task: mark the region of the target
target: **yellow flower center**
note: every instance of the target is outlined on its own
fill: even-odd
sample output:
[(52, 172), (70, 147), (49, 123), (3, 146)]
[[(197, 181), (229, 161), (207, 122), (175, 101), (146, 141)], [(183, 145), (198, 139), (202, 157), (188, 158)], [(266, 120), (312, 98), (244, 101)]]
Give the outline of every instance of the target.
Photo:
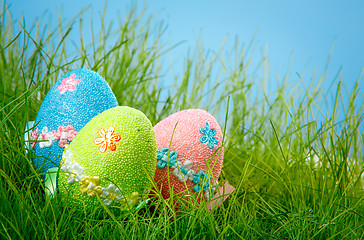
[(80, 181), (81, 187), (80, 185), (80, 189), (83, 194), (87, 194), (89, 197), (93, 197), (97, 194), (100, 196), (102, 193), (102, 187), (98, 185), (100, 180), (98, 176), (93, 176), (91, 177), (85, 177)]

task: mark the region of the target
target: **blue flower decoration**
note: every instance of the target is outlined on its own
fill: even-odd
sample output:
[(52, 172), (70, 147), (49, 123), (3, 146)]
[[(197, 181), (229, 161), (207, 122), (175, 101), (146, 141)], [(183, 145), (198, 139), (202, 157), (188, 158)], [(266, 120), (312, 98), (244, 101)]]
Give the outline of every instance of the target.
[(203, 192), (204, 191), (205, 191), (209, 188), (210, 184), (210, 177), (208, 173), (206, 174), (201, 170), (199, 174), (197, 174), (194, 176), (192, 181), (196, 184), (197, 184), (193, 189), (194, 192), (200, 192), (202, 187)]
[(200, 137), (200, 141), (201, 143), (205, 143), (207, 142), (209, 148), (212, 149), (213, 149), (215, 143), (217, 146), (218, 142), (217, 140), (214, 136), (216, 135), (216, 131), (214, 129), (210, 129), (209, 123), (207, 121), (206, 124), (206, 129), (202, 127), (199, 128), (200, 133), (204, 135)]
[[(159, 160), (157, 163), (157, 167), (160, 169), (164, 168), (167, 164), (169, 160), (169, 167), (171, 167), (175, 165), (177, 161), (177, 155), (178, 155), (176, 151), (169, 151), (169, 149), (165, 147), (164, 146), (161, 150), (157, 150), (157, 159)], [(169, 153), (169, 157), (168, 156), (168, 151)]]

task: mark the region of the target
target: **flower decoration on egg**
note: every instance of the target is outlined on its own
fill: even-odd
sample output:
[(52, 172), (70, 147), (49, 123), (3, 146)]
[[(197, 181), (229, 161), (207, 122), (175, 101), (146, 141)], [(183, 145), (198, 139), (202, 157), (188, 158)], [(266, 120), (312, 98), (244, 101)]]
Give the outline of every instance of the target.
[(106, 188), (102, 188), (102, 195), (101, 193), (100, 197), (104, 198), (104, 203), (107, 207), (108, 206), (114, 201), (118, 202), (119, 201), (123, 199), (124, 197), (122, 194), (122, 193), (119, 188), (115, 188), (117, 187), (113, 184), (108, 184), (110, 185)]
[(101, 137), (98, 137), (94, 139), (94, 144), (99, 145), (100, 145), (100, 147), (99, 151), (102, 153), (106, 152), (106, 151), (108, 147), (111, 151), (115, 151), (116, 150), (116, 146), (115, 142), (117, 142), (121, 140), (121, 136), (117, 134), (114, 134), (114, 129), (115, 128), (111, 127), (106, 131), (104, 130), (106, 129), (100, 128), (98, 132)]
[(67, 143), (67, 140), (71, 142), (76, 135), (77, 133), (72, 125), (67, 125), (69, 126), (65, 127), (61, 125), (62, 126), (59, 126), (57, 131), (52, 131), (53, 134), (55, 139), (59, 140), (59, 146), (64, 148)]
[(121, 190), (113, 184), (109, 184), (107, 188), (100, 186), (100, 176), (88, 176), (84, 174), (85, 168), (83, 167), (77, 162), (72, 159), (73, 157), (72, 151), (68, 149), (68, 145), (66, 145), (65, 150), (63, 154), (61, 167), (61, 171), (65, 173), (66, 176), (68, 176), (67, 183), (72, 184), (76, 182), (80, 184), (80, 189), (81, 193), (86, 195), (90, 197), (94, 197), (97, 195), (104, 199), (104, 204), (108, 206), (113, 202), (118, 202), (124, 199)]
[(84, 176), (80, 182), (81, 186), (80, 189), (83, 194), (87, 194), (90, 197), (94, 197), (97, 195), (101, 195), (103, 191), (101, 186), (99, 186), (100, 179), (99, 176), (95, 176), (89, 177), (91, 176)]
[(198, 184), (192, 189), (196, 192), (200, 192), (201, 190), (205, 191), (209, 188), (210, 184), (210, 178), (211, 178), (208, 173), (206, 175), (205, 172), (201, 170), (200, 173), (195, 175), (192, 181), (196, 184)]
[(36, 139), (37, 140), (39, 135), (39, 131), (38, 128), (36, 128), (32, 130), (31, 139), (32, 140), (31, 143), (33, 149), (36, 143)]
[[(192, 190), (197, 193), (202, 190), (205, 194), (206, 199), (210, 199), (210, 193), (214, 192), (216, 188), (217, 183), (214, 183), (213, 186), (210, 186), (210, 181), (214, 182), (211, 176), (207, 172), (207, 174), (202, 170), (198, 173), (192, 169), (193, 165), (193, 161), (187, 160), (183, 163), (178, 160), (178, 152), (170, 150), (166, 147), (164, 147), (160, 150), (157, 150), (157, 166), (160, 170), (168, 166), (175, 170), (173, 170), (173, 174), (179, 181), (183, 183), (187, 181), (187, 180), (191, 181), (195, 185)], [(169, 154), (169, 159), (168, 157)], [(168, 163), (169, 160), (169, 165)]]
[(85, 169), (76, 162), (72, 162), (72, 152), (68, 149), (68, 145), (66, 145), (62, 160), (61, 171), (65, 172), (68, 177), (67, 182), (67, 183), (71, 184), (76, 181), (77, 182), (81, 182), (82, 180), (85, 176), (83, 173)]
[[(157, 151), (157, 160), (159, 160), (157, 164), (157, 167), (160, 169), (164, 168), (167, 164), (169, 161), (169, 167), (171, 167), (175, 165), (177, 161), (177, 157), (178, 155), (176, 151), (169, 151), (169, 149), (165, 147), (160, 150)], [(168, 156), (169, 154), (169, 158)]]
[(215, 130), (210, 128), (210, 126), (208, 122), (206, 122), (205, 127), (207, 128), (200, 127), (199, 130), (201, 134), (203, 134), (204, 135), (200, 137), (200, 141), (201, 143), (205, 143), (207, 142), (209, 148), (212, 149), (213, 149), (215, 143), (216, 145), (218, 144), (218, 140), (215, 138), (216, 132)]
[(50, 147), (55, 139), (56, 139), (54, 135), (50, 132), (46, 126), (42, 129), (41, 140), (44, 140), (40, 142), (39, 143), (40, 147), (42, 148), (46, 147)]
[(49, 131), (48, 127), (47, 126), (43, 127), (40, 137), (38, 128), (35, 128), (32, 132), (31, 138), (32, 142), (32, 146), (33, 148), (38, 139), (40, 148), (49, 147), (51, 147), (53, 143), (55, 140), (59, 140), (58, 146), (63, 148), (67, 145), (67, 141), (72, 141), (75, 136), (76, 136), (77, 132), (72, 125), (67, 125), (69, 126), (65, 127), (61, 125), (61, 126), (58, 127), (58, 130)]
[[(100, 183), (100, 176), (90, 176), (84, 175), (84, 168), (79, 163), (72, 160), (72, 152), (68, 148), (67, 144), (63, 156), (63, 161), (61, 167), (61, 171), (65, 173), (68, 176), (67, 183), (71, 185), (75, 183), (75, 182), (79, 183), (81, 193), (88, 196), (92, 198), (96, 196), (100, 197), (104, 200), (103, 203), (107, 206), (111, 205), (114, 202), (122, 204), (120, 209), (127, 209), (137, 203), (140, 203), (141, 196), (138, 192), (134, 192), (129, 195), (131, 196), (124, 197), (124, 196), (120, 188), (117, 187), (113, 184), (109, 184), (107, 188), (103, 187)], [(148, 190), (144, 190), (144, 194), (147, 194)]]
[(74, 91), (76, 90), (76, 86), (74, 86), (82, 81), (80, 79), (76, 79), (76, 74), (71, 74), (68, 78), (64, 78), (61, 83), (62, 84), (58, 86), (56, 90), (60, 90), (59, 91), (60, 94), (64, 94), (67, 90), (70, 91)]
[(195, 171), (191, 169), (193, 165), (193, 162), (188, 160), (186, 160), (183, 165), (181, 162), (178, 162), (177, 167), (174, 169), (173, 174), (173, 175), (177, 177), (180, 182), (184, 182), (189, 179), (190, 180), (192, 181), (196, 173)]

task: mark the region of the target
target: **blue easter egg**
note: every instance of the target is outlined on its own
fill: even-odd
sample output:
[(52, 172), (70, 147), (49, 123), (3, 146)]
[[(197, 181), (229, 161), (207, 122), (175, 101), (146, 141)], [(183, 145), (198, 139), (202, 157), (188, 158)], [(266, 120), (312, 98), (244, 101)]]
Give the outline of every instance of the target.
[(77, 69), (67, 73), (57, 81), (47, 94), (38, 112), (35, 122), (35, 127), (31, 135), (35, 167), (41, 169), (44, 173), (50, 168), (59, 167), (61, 158), (65, 145), (70, 143), (75, 136), (92, 118), (108, 109), (118, 106), (117, 100), (107, 82), (97, 73), (91, 70), (85, 69)]

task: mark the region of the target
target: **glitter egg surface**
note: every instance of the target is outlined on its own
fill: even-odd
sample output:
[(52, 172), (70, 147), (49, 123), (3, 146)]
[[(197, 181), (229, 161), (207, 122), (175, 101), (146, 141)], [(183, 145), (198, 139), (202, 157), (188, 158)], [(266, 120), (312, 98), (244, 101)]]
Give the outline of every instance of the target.
[(191, 109), (181, 111), (171, 115), (154, 126), (157, 143), (157, 157), (155, 178), (154, 179), (164, 198), (170, 198), (171, 188), (175, 194), (199, 194), (209, 200), (214, 192), (221, 170), (223, 161), (224, 151), (222, 144), (222, 134), (221, 129), (215, 118), (207, 112), (199, 109)]
[(42, 172), (46, 172), (50, 168), (59, 167), (61, 156), (66, 145), (70, 143), (77, 134), (92, 118), (108, 109), (118, 106), (117, 100), (107, 82), (97, 73), (91, 70), (85, 69), (77, 69), (69, 72), (59, 79), (48, 92), (41, 105), (35, 120), (35, 127), (31, 134), (32, 148), (33, 146), (34, 163), (36, 167), (42, 169)]
[(107, 110), (93, 118), (76, 136), (71, 143), (67, 145), (62, 157), (61, 165), (58, 182), (59, 194), (63, 201), (67, 201), (80, 209), (84, 209), (92, 210), (96, 205), (100, 206), (100, 201), (105, 205), (113, 209), (127, 210), (132, 209), (138, 204), (143, 201), (145, 196), (149, 191), (155, 171), (155, 165), (157, 150), (155, 135), (152, 125), (148, 118), (141, 111), (125, 106), (120, 106)]

